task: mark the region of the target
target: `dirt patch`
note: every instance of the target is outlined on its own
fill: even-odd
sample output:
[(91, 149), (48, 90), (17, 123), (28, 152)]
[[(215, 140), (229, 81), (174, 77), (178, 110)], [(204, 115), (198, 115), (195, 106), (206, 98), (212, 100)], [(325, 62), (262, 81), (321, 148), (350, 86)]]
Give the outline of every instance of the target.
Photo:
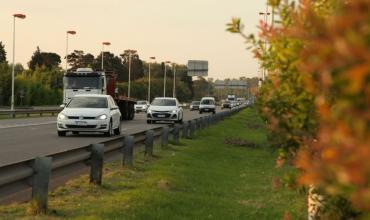
[(256, 129), (260, 129), (264, 128), (264, 126), (260, 124), (258, 124), (254, 122), (247, 122), (246, 125), (247, 129), (256, 130)]
[(237, 202), (241, 205), (251, 207), (258, 209), (262, 208), (263, 206), (260, 202), (248, 200), (240, 200)]
[(165, 191), (169, 190), (169, 182), (167, 180), (161, 179), (159, 182), (158, 180), (157, 187), (162, 190), (167, 190)]
[(259, 147), (259, 144), (240, 138), (236, 138), (228, 137), (226, 139), (225, 137), (224, 143), (228, 145), (244, 147), (255, 148)]

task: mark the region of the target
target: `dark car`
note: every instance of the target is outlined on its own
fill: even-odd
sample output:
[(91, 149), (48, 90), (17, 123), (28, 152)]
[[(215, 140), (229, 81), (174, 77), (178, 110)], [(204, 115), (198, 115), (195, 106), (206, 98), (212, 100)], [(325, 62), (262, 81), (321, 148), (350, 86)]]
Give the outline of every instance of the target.
[(191, 111), (195, 110), (199, 110), (200, 102), (201, 101), (192, 101), (192, 103), (190, 105), (190, 109)]
[(222, 109), (226, 108), (231, 109), (232, 107), (232, 105), (230, 101), (227, 100), (223, 102), (221, 106)]

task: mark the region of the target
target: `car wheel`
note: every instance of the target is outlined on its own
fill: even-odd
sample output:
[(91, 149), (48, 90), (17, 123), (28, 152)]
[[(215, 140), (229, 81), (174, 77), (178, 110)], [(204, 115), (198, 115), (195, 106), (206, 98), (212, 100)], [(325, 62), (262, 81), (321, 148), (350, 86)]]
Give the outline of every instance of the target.
[(147, 120), (147, 124), (152, 124), (152, 121), (151, 120)]
[(58, 132), (58, 136), (63, 137), (67, 136), (66, 135), (66, 131), (58, 131), (57, 134)]
[(80, 133), (77, 131), (73, 131), (71, 132), (75, 135), (78, 135)]
[(216, 111), (211, 112), (214, 114), (216, 114)]
[(114, 134), (116, 135), (120, 135), (121, 133), (121, 124), (120, 121), (118, 127), (114, 130)]
[(199, 114), (202, 114), (204, 112), (200, 111), (199, 110)]
[(112, 123), (110, 120), (109, 127), (108, 131), (104, 133), (105, 135), (105, 136), (109, 137), (113, 136), (114, 132), (112, 127)]

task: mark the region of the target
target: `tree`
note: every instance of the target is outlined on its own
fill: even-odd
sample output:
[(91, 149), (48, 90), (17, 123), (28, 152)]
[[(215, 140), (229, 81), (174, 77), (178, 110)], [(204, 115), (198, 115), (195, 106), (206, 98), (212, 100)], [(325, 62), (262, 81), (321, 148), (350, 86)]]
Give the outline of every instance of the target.
[[(315, 193), (325, 195), (321, 216), (314, 216), (314, 219), (364, 219), (370, 217), (370, 163), (369, 159), (370, 127), (368, 111), (370, 107), (370, 59), (369, 27), (370, 11), (369, 0), (344, 1), (334, 0), (301, 1), (297, 8), (294, 1), (269, 1), (278, 13), (280, 18), (279, 25), (272, 26), (262, 23), (260, 27), (262, 40), (257, 40), (252, 36), (244, 35), (241, 31), (242, 25), (239, 18), (235, 18), (228, 25), (228, 31), (240, 34), (252, 44), (256, 56), (269, 73), (269, 79), (263, 83), (259, 95), (259, 110), (266, 120), (271, 133), (275, 134), (273, 139), (282, 147), (277, 163), (280, 167), (286, 159), (300, 169), (299, 178), (293, 181), (315, 189)], [(264, 40), (269, 41), (269, 48), (264, 47)]]
[(0, 106), (7, 105), (11, 104), (10, 103), (11, 89), (11, 66), (5, 62), (1, 62), (3, 63), (0, 63)]
[(50, 70), (51, 69), (54, 67), (56, 67), (61, 63), (61, 59), (59, 55), (55, 53), (49, 52), (41, 52), (39, 47), (38, 46), (36, 50), (34, 53), (31, 58), (31, 59), (28, 64), (29, 68), (33, 70), (34, 70), (37, 68), (39, 68), (44, 67)]
[(7, 54), (5, 50), (5, 45), (3, 45), (3, 44), (0, 40), (0, 63), (7, 62), (6, 55)]
[[(83, 50), (74, 50), (72, 53), (67, 56), (68, 63), (70, 67), (70, 70), (75, 70), (78, 68), (88, 68), (88, 67), (92, 68), (96, 69), (94, 68), (98, 65), (96, 63), (99, 61), (95, 60), (93, 55), (89, 53), (85, 55)], [(100, 68), (101, 67), (97, 68), (100, 69)]]
[[(131, 77), (130, 75), (131, 80), (135, 80), (143, 77), (144, 75), (144, 70), (143, 61), (142, 61), (137, 53), (133, 53), (132, 55), (131, 53)], [(127, 75), (122, 76), (121, 80), (122, 79), (126, 81), (128, 81), (128, 76), (129, 62), (130, 50), (125, 50), (124, 53), (120, 54), (121, 59), (122, 57), (122, 62), (125, 67), (126, 70), (127, 68)]]
[[(112, 71), (117, 74), (119, 82), (125, 79), (125, 75), (126, 67), (123, 65), (122, 60), (120, 57), (116, 56), (112, 53), (108, 52), (104, 52), (104, 69), (107, 71)], [(93, 64), (93, 68), (96, 70), (100, 70), (101, 68), (101, 61), (102, 59), (101, 54), (98, 56), (97, 56)]]

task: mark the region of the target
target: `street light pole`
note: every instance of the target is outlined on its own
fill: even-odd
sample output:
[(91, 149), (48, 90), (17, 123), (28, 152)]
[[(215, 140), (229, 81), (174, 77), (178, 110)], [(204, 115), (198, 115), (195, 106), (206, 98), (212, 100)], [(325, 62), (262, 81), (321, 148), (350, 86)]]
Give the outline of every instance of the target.
[(18, 18), (23, 19), (27, 17), (23, 14), (14, 14), (13, 17), (13, 52), (12, 69), (12, 87), (11, 104), (11, 110), (14, 110), (14, 90), (15, 66), (15, 19)]
[[(259, 12), (259, 15), (263, 15), (264, 17), (264, 22), (267, 26), (268, 22), (268, 17), (270, 14), (270, 12), (268, 12), (268, 3), (266, 6), (266, 12)], [(262, 68), (262, 80), (265, 80), (266, 71), (265, 68)], [(266, 51), (267, 47), (267, 41), (265, 38), (264, 43), (264, 52)]]
[(110, 46), (109, 45), (112, 43), (108, 42), (102, 42), (102, 52), (101, 57), (102, 55), (101, 66), (101, 70), (104, 71), (104, 45)]
[(150, 95), (151, 97), (151, 62), (150, 60), (154, 60), (155, 58), (156, 57), (151, 57), (148, 59), (150, 59), (149, 61), (149, 65), (148, 70), (149, 68), (148, 77), (148, 101), (150, 104), (151, 99)]
[(130, 98), (130, 94), (131, 78), (131, 59), (132, 55), (136, 53), (138, 51), (130, 49), (125, 51), (126, 52), (127, 52), (129, 56), (129, 69), (128, 84), (128, 98)]
[(166, 92), (166, 72), (167, 70), (166, 69), (167, 63), (172, 63), (170, 61), (166, 61), (165, 63), (164, 61), (164, 82), (163, 93), (163, 97), (167, 97), (165, 96)]
[(65, 68), (66, 73), (68, 70), (68, 42), (69, 44), (68, 39), (69, 34), (74, 35), (76, 34), (76, 31), (70, 30), (71, 31), (67, 31), (66, 34), (66, 53), (65, 60), (66, 58)]
[(173, 98), (177, 97), (176, 96), (176, 65), (177, 64), (173, 63), (173, 72), (174, 76), (173, 81)]

